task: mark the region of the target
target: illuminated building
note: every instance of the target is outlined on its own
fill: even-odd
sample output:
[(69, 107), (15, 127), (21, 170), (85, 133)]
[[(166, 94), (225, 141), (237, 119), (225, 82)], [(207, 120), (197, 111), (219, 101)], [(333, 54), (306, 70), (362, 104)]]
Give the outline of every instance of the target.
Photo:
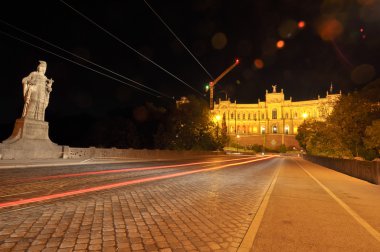
[(227, 131), (230, 136), (232, 141), (236, 140), (237, 135), (240, 135), (239, 144), (244, 145), (254, 145), (252, 144), (264, 145), (268, 148), (276, 149), (282, 144), (288, 147), (299, 147), (298, 143), (295, 138), (299, 126), (303, 123), (305, 119), (310, 118), (317, 120), (324, 120), (332, 111), (334, 102), (340, 97), (340, 94), (332, 94), (332, 85), (324, 98), (319, 97), (314, 100), (296, 101), (292, 101), (292, 98), (286, 100), (283, 90), (277, 93), (276, 85), (272, 85), (273, 91), (270, 93), (266, 90), (265, 101), (258, 100), (258, 103), (252, 104), (238, 104), (236, 102), (218, 100), (220, 101), (214, 104), (213, 116), (219, 115), (222, 119), (225, 116)]

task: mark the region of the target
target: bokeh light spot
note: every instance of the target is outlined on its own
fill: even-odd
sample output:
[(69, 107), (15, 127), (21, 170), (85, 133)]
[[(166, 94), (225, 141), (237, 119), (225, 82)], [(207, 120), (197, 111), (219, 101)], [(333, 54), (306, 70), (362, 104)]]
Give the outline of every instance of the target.
[(283, 40), (279, 40), (279, 42), (278, 40), (276, 44), (277, 48), (282, 49), (284, 47), (285, 43)]
[(360, 8), (360, 17), (363, 21), (368, 22), (380, 22), (380, 14), (379, 16), (380, 10), (380, 1), (377, 1), (372, 4), (364, 5)]
[(326, 41), (330, 41), (334, 40), (342, 34), (343, 30), (343, 26), (341, 22), (334, 18), (328, 18), (330, 19), (326, 19), (321, 22), (318, 28), (318, 31), (321, 38)]
[(214, 48), (219, 50), (224, 48), (227, 44), (227, 38), (225, 34), (221, 32), (214, 34), (211, 40), (211, 43)]
[(376, 1), (374, 0), (358, 0), (357, 2), (361, 5), (366, 6), (371, 5)]
[(372, 65), (368, 64), (364, 64), (357, 66), (351, 73), (351, 78), (353, 82), (360, 85), (360, 84), (364, 84), (370, 81), (375, 77), (376, 73), (375, 69)]
[(264, 63), (263, 60), (259, 59), (255, 59), (254, 62), (254, 67), (257, 69), (262, 69), (264, 67)]
[(298, 24), (298, 28), (301, 29), (305, 28), (306, 24), (305, 21), (299, 21)]

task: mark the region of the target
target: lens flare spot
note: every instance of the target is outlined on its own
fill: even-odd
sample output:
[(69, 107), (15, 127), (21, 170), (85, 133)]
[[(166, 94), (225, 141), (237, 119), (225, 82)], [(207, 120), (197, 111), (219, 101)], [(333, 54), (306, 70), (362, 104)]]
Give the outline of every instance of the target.
[(214, 34), (211, 40), (211, 43), (214, 48), (220, 50), (224, 48), (227, 44), (227, 38), (225, 34), (221, 32)]
[(305, 21), (299, 21), (298, 24), (298, 28), (300, 29), (304, 29), (306, 25)]
[(375, 77), (376, 73), (375, 69), (372, 65), (368, 64), (364, 64), (357, 66), (351, 73), (351, 78), (353, 82), (360, 85), (360, 84), (364, 84), (370, 81)]
[(326, 41), (330, 41), (334, 40), (342, 34), (343, 30), (343, 26), (341, 22), (334, 18), (331, 18), (323, 20), (319, 25), (318, 30), (318, 31), (321, 38)]
[(276, 45), (278, 49), (282, 49), (285, 45), (285, 42), (282, 40), (278, 40), (280, 41), (277, 41)]
[(264, 63), (263, 60), (259, 59), (255, 59), (254, 61), (254, 65), (256, 69), (261, 69), (264, 67)]

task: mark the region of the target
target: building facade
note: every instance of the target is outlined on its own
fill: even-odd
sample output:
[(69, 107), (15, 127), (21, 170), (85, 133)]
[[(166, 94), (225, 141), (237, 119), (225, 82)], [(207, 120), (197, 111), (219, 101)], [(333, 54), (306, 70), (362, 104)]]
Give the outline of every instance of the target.
[[(294, 147), (299, 148), (298, 142), (294, 139), (299, 127), (306, 119), (311, 118), (318, 120), (325, 120), (327, 116), (331, 113), (335, 102), (340, 96), (340, 94), (333, 94), (330, 86), (330, 93), (327, 91), (325, 99), (320, 97), (314, 100), (298, 101), (292, 101), (292, 97), (286, 101), (283, 89), (278, 93), (274, 84), (272, 92), (266, 91), (265, 101), (259, 101), (255, 104), (238, 104), (236, 102), (218, 100), (220, 101), (214, 104), (213, 116), (216, 118), (224, 118), (227, 127), (227, 131), (231, 139), (241, 145), (250, 145), (254, 144), (263, 145), (268, 148), (277, 149), (282, 143), (288, 147)], [(221, 127), (222, 121), (217, 119), (217, 122)]]

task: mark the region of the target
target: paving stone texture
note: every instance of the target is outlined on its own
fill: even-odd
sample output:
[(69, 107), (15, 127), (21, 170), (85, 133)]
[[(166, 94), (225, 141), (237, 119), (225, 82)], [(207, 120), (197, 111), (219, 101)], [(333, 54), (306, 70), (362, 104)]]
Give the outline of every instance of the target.
[[(279, 158), (263, 162), (254, 163), (212, 171), (118, 188), (48, 201), (0, 209), (0, 251), (169, 251), (236, 251), (245, 235), (273, 176), (275, 169), (284, 161)], [(189, 169), (210, 168), (211, 164), (195, 167), (88, 176), (36, 181), (22, 182), (21, 178), (76, 172), (81, 168), (56, 167), (40, 169), (36, 168), (11, 170), (0, 170), (0, 202), (4, 202), (37, 196), (140, 178), (177, 172)], [(115, 169), (115, 166), (99, 165), (94, 167), (87, 167), (83, 170)]]

